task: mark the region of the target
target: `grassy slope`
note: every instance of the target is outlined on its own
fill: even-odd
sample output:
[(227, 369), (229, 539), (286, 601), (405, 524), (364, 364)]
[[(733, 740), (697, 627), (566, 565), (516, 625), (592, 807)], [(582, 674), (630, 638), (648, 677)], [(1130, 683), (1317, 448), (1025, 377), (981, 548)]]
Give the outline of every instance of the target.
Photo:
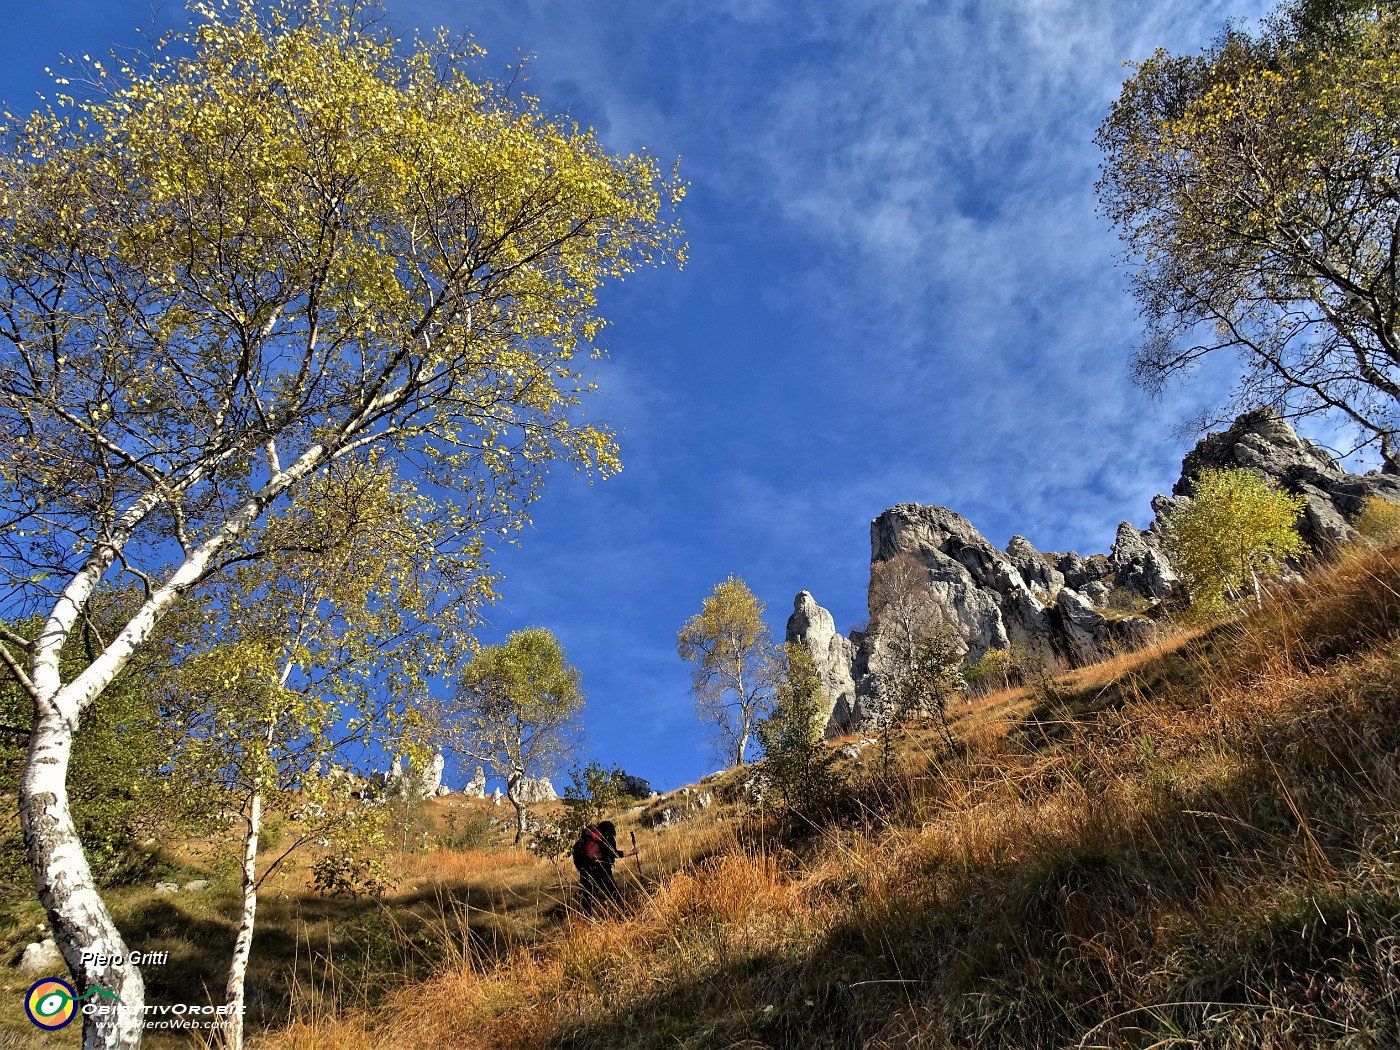
[[(403, 854), (398, 890), (380, 901), (327, 901), (307, 893), (298, 868), (264, 894), (250, 980), (254, 1027), (297, 1019), (260, 1037), (262, 1046), (384, 1048), (908, 1047), (1391, 1046), (1400, 1042), (1400, 653), (1400, 549), (1339, 565), (1245, 621), (1185, 635), (1020, 692), (999, 694), (958, 711), (959, 754), (947, 754), (932, 730), (915, 729), (904, 739), (892, 776), (869, 749), (841, 824), (815, 829), (752, 814), (739, 802), (717, 802), (696, 819), (664, 832), (638, 831), (646, 854), (618, 869), (631, 898), (628, 918), (594, 924), (568, 915), (573, 871), (501, 846)], [(180, 962), (153, 973), (153, 1001), (201, 1001), (221, 988), (237, 901), (231, 877), (204, 894), (160, 898), (136, 889), (113, 894), (124, 927), (143, 949), (170, 948)], [(21, 1025), (0, 1033), (0, 1046), (75, 1046), (75, 1031), (47, 1039)], [(503, 812), (477, 802), (452, 811), (435, 802), (432, 818), (444, 838), (459, 820)], [(699, 788), (733, 797), (740, 773)], [(191, 854), (184, 878), (209, 867)]]
[[(963, 720), (965, 748), (956, 756), (921, 747), (917, 732), (893, 781), (869, 782), (864, 797), (888, 800), (885, 817), (783, 840), (767, 825), (710, 819), (695, 850), (707, 856), (636, 894), (629, 918), (598, 924), (562, 921), (556, 931), (492, 959), (470, 949), (424, 985), (395, 993), (381, 1009), (303, 1024), (268, 1037), (266, 1045), (346, 1048), (464, 1045), (484, 1047), (1070, 1047), (1394, 1046), (1400, 1039), (1400, 675), (1400, 551), (1351, 560), (1276, 598), (1262, 613), (1064, 677)], [(670, 861), (683, 861), (684, 841), (673, 838)]]

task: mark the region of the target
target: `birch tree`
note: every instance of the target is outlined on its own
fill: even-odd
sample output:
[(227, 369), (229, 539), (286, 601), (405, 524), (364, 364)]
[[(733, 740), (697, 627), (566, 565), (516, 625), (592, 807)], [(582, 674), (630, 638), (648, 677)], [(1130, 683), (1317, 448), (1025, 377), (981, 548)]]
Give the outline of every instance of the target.
[(573, 742), (573, 730), (584, 701), (578, 670), (566, 662), (560, 643), (548, 629), (539, 628), (513, 632), (502, 646), (486, 646), (460, 673), (456, 697), (448, 712), (448, 746), (465, 758), (480, 763), (507, 781), (507, 797), (515, 808), (517, 828), (514, 844), (520, 845), (527, 832), (525, 801), (520, 793), (523, 779), (547, 774), (567, 756)]
[(868, 594), (870, 618), (867, 632), (875, 641), (888, 676), (898, 680), (913, 675), (926, 660), (920, 654), (920, 645), (936, 638), (940, 647), (961, 648), (957, 654), (958, 666), (967, 649), (966, 640), (958, 636), (956, 614), (932, 584), (928, 569), (912, 554), (906, 553), (873, 565)]
[(768, 713), (782, 670), (781, 658), (761, 614), (764, 607), (741, 578), (731, 577), (716, 586), (704, 600), (701, 611), (685, 623), (678, 635), (678, 652), (682, 659), (691, 663), (691, 684), (700, 720), (713, 727), (716, 741), (724, 757), (735, 766), (744, 764), (746, 752), (756, 721)]
[[(372, 20), (375, 12), (350, 0), (243, 1), (196, 9), (197, 26), (160, 42), (147, 60), (94, 62), (60, 81), (49, 104), (28, 116), (5, 115), (0, 153), (0, 614), (10, 621), (37, 614), (43, 625), (33, 640), (6, 629), (0, 662), (35, 705), (34, 727), (20, 784), (20, 821), (40, 897), (79, 992), (108, 991), (121, 1001), (111, 1018), (84, 1017), (84, 1046), (138, 1046), (145, 989), (98, 891), (68, 808), (66, 772), (81, 716), (152, 635), (161, 619), (238, 566), (270, 555), (269, 513), (334, 463), (378, 450), (432, 494), (446, 527), (443, 554), (488, 531), (512, 536), (525, 521), (552, 462), (607, 474), (618, 467), (615, 443), (605, 428), (588, 421), (580, 405), (591, 387), (579, 358), (591, 350), (604, 322), (597, 310), (598, 287), (637, 268), (684, 255), (672, 214), (683, 188), (648, 156), (612, 157), (591, 133), (547, 117), (535, 100), (473, 74), (473, 50), (454, 48), (446, 37), (396, 42)], [(101, 585), (138, 587), (140, 599), (89, 665), (65, 682), (58, 656)], [(84, 99), (69, 94), (65, 79), (89, 80)]]
[(1247, 594), (1260, 603), (1260, 576), (1277, 571), (1286, 559), (1303, 557), (1309, 550), (1295, 528), (1306, 504), (1306, 497), (1279, 490), (1272, 482), (1253, 470), (1206, 468), (1192, 482), (1189, 501), (1172, 512), (1167, 520), (1163, 538), (1174, 568), (1186, 582), (1192, 608), (1205, 613), (1220, 612)]
[[(332, 847), (318, 863), (318, 880), (337, 889), (354, 888), (347, 875), (358, 871), (361, 882), (379, 883), (382, 854), (365, 856), (383, 844), (384, 808), (355, 795), (369, 771), (360, 767), (374, 743), (394, 754), (409, 752), (422, 759), (421, 713), (414, 700), (428, 688), (421, 669), (459, 649), (462, 629), (489, 592), (490, 577), (478, 572), (464, 592), (460, 575), (480, 560), (477, 549), (447, 568), (436, 553), (444, 538), (427, 501), (394, 476), (386, 461), (374, 456), (363, 462), (338, 461), (300, 490), (291, 506), (270, 519), (264, 532), (280, 553), (238, 566), (213, 591), (221, 616), (210, 628), (212, 644), (189, 660), (170, 681), (171, 775), (215, 793), (242, 820), (241, 911), (226, 987), (229, 1025), (222, 1033), (225, 1047), (242, 1047), (245, 977), (253, 941), (259, 888), (295, 850), (314, 842)], [(291, 815), (296, 833), (271, 862), (260, 864), (260, 840), (266, 813)]]
[[(104, 885), (126, 882), (141, 875), (150, 859), (141, 843), (150, 836), (177, 834), (187, 826), (199, 824), (208, 811), (202, 799), (162, 774), (170, 757), (160, 707), (160, 691), (177, 639), (178, 625), (165, 620), (159, 637), (146, 645), (85, 713), (67, 774), (71, 808), (97, 882)], [(21, 774), (33, 725), (34, 704), (10, 677), (0, 673), (0, 790), (12, 796)], [(77, 676), (91, 661), (101, 639), (108, 635), (106, 610), (123, 607), (132, 595), (105, 593), (94, 596), (90, 621), (74, 632), (60, 656), (60, 673), (66, 680)], [(32, 892), (32, 880), (15, 810), (0, 816), (0, 899), (12, 902)], [(35, 618), (5, 626), (31, 640), (40, 631), (41, 623)]]
[(869, 590), (870, 625), (868, 633), (874, 643), (875, 665), (882, 671), (881, 682), (886, 695), (880, 719), (881, 731), (888, 757), (891, 728), (899, 719), (921, 711), (937, 720), (948, 743), (954, 742), (946, 718), (950, 698), (964, 686), (962, 667), (969, 645), (953, 609), (931, 583), (928, 568), (908, 553), (873, 565)]
[(1238, 355), (1242, 378), (1224, 418), (1266, 402), (1291, 419), (1321, 413), (1351, 427), (1364, 445), (1376, 445), (1389, 470), (1400, 470), (1400, 250), (1400, 191), (1400, 12), (1393, 3), (1370, 0), (1294, 0), (1266, 19), (1258, 36), (1234, 29), (1200, 55), (1157, 53), (1137, 65), (1096, 138), (1105, 155), (1099, 191), (1103, 211), (1118, 229), (1136, 266), (1133, 279), (1148, 331), (1135, 362), (1135, 377), (1153, 392), (1220, 352)]

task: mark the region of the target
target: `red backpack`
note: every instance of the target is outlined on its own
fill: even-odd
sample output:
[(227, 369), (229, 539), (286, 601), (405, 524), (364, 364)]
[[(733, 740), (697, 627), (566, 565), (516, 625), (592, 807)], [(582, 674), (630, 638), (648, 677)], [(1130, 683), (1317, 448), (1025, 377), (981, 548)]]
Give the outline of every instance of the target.
[(602, 863), (604, 859), (606, 846), (605, 841), (600, 831), (593, 825), (588, 825), (582, 831), (573, 849), (573, 859), (576, 869), (582, 870), (586, 865)]

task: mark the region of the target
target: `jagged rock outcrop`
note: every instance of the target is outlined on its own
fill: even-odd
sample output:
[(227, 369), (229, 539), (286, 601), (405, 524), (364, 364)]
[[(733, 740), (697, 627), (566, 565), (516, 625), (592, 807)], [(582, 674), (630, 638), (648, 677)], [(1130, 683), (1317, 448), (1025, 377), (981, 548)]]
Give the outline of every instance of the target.
[(1035, 653), (1050, 657), (1054, 652), (1051, 623), (1045, 605), (1028, 586), (1011, 557), (994, 547), (967, 519), (944, 507), (900, 504), (882, 513), (871, 525), (872, 565), (910, 555), (927, 569), (930, 588), (954, 614), (968, 641), (968, 660), (977, 660), (990, 648), (1006, 648), (1012, 641)]
[(444, 754), (440, 752), (435, 754), (426, 767), (421, 770), (413, 786), (419, 797), (424, 798), (435, 797), (442, 782), (442, 777), (445, 766)]
[(1066, 638), (1077, 652), (1089, 654), (1101, 649), (1111, 638), (1111, 632), (1107, 621), (1103, 615), (1095, 609), (1089, 599), (1072, 589), (1064, 588), (1057, 594), (1056, 607), (1060, 614), (1060, 626)]
[(1256, 469), (1289, 491), (1303, 496), (1307, 499), (1299, 531), (1313, 549), (1324, 553), (1355, 537), (1351, 524), (1359, 513), (1363, 501), (1371, 495), (1400, 502), (1400, 477), (1376, 472), (1356, 476), (1345, 471), (1331, 454), (1299, 436), (1272, 408), (1260, 408), (1239, 417), (1226, 431), (1208, 435), (1183, 459), (1182, 476), (1172, 490), (1175, 496), (1190, 496), (1193, 482), (1203, 469), (1239, 467)]
[(486, 778), (483, 766), (477, 765), (472, 780), (464, 786), (461, 793), (466, 797), (475, 798), (484, 798), (486, 794)]
[(404, 756), (396, 756), (390, 768), (382, 774), (375, 774), (371, 779), (371, 783), (389, 797), (416, 801), (435, 796), (442, 782), (445, 760), (443, 754), (439, 752), (433, 756), (426, 767), (420, 770), (405, 767)]
[(1114, 543), (1108, 559), (1108, 566), (1116, 585), (1146, 599), (1156, 601), (1171, 597), (1179, 588), (1179, 579), (1161, 548), (1160, 533), (1141, 532), (1128, 522), (1121, 522), (1118, 527)]
[(849, 721), (855, 704), (855, 684), (852, 672), (856, 649), (855, 642), (838, 634), (832, 614), (820, 606), (809, 592), (803, 591), (796, 596), (793, 611), (786, 626), (786, 642), (802, 645), (810, 654), (821, 685), (826, 704), (822, 719), (829, 724), (840, 725)]
[[(903, 503), (884, 512), (871, 524), (872, 578), (883, 564), (911, 557), (927, 574), (916, 586), (952, 618), (967, 647), (967, 662), (978, 660), (989, 650), (1016, 647), (1041, 659), (1088, 659), (1113, 637), (1140, 634), (1143, 626), (1115, 618), (1112, 622), (1095, 607), (1108, 595), (1117, 568), (1128, 568), (1145, 582), (1141, 586), (1167, 590), (1170, 570), (1157, 551), (1133, 529), (1131, 537), (1121, 531), (1116, 557), (1042, 554), (1025, 537), (1014, 537), (1005, 552), (998, 550), (966, 519), (947, 508)], [(894, 663), (879, 627), (843, 639), (835, 634), (834, 619), (805, 591), (798, 596), (787, 629), (788, 640), (804, 642), (817, 665), (830, 711), (829, 732), (836, 733), (877, 726), (891, 703), (889, 685)], [(1069, 585), (1072, 579), (1094, 595), (1078, 592)]]
[(1043, 603), (1053, 601), (1060, 590), (1065, 584), (1065, 576), (1023, 536), (1013, 536), (1007, 547), (1006, 554), (1025, 582)]
[(513, 793), (516, 800), (527, 805), (556, 800), (559, 796), (548, 777), (533, 778), (529, 777), (522, 777), (517, 784)]
[[(989, 650), (1017, 646), (1040, 658), (1089, 659), (1111, 641), (1145, 639), (1153, 623), (1144, 614), (1182, 592), (1163, 544), (1164, 528), (1171, 514), (1189, 500), (1193, 480), (1207, 467), (1242, 467), (1258, 470), (1287, 490), (1304, 495), (1307, 501), (1299, 532), (1321, 554), (1354, 537), (1352, 526), (1364, 499), (1373, 495), (1400, 502), (1400, 476), (1376, 473), (1359, 476), (1345, 472), (1330, 454), (1298, 436), (1274, 410), (1261, 409), (1240, 416), (1227, 431), (1206, 436), (1183, 460), (1181, 477), (1170, 496), (1159, 495), (1152, 500), (1153, 519), (1147, 530), (1120, 523), (1110, 554), (1040, 553), (1026, 537), (1014, 536), (1003, 553), (966, 519), (945, 507), (901, 504), (887, 510), (871, 523), (872, 585), (880, 566), (908, 556), (928, 575), (918, 583), (928, 602), (953, 618), (968, 647), (967, 662), (976, 661)], [(797, 596), (787, 630), (788, 641), (804, 644), (813, 657), (829, 707), (832, 733), (875, 726), (888, 705), (891, 664), (881, 626), (843, 638), (836, 634), (834, 618), (805, 591)]]

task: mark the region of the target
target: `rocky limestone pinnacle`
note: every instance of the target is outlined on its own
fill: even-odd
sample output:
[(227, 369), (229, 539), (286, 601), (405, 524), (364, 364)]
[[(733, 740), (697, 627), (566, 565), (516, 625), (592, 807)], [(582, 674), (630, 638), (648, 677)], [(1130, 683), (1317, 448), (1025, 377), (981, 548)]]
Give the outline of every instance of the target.
[[(1194, 480), (1206, 467), (1252, 469), (1307, 500), (1299, 531), (1314, 550), (1324, 554), (1355, 534), (1351, 524), (1369, 495), (1400, 502), (1400, 477), (1374, 472), (1363, 475), (1348, 474), (1331, 454), (1302, 438), (1273, 409), (1261, 408), (1240, 416), (1226, 431), (1207, 435), (1183, 459), (1181, 477), (1170, 496), (1158, 495), (1152, 501), (1153, 519), (1146, 530), (1121, 522), (1109, 554), (1041, 553), (1025, 536), (1014, 536), (1003, 553), (967, 519), (945, 507), (902, 503), (887, 509), (871, 523), (872, 584), (878, 566), (907, 555), (928, 574), (920, 588), (943, 613), (950, 613), (967, 645), (966, 662), (977, 661), (989, 650), (1017, 646), (1034, 656), (1078, 662), (1092, 659), (1111, 641), (1142, 639), (1152, 629), (1151, 610), (1180, 594), (1181, 585), (1163, 545), (1164, 526), (1171, 513), (1189, 501)], [(804, 590), (797, 595), (787, 627), (787, 641), (804, 645), (812, 656), (827, 704), (829, 733), (867, 729), (878, 722), (888, 693), (879, 628), (840, 637), (832, 615)]]

